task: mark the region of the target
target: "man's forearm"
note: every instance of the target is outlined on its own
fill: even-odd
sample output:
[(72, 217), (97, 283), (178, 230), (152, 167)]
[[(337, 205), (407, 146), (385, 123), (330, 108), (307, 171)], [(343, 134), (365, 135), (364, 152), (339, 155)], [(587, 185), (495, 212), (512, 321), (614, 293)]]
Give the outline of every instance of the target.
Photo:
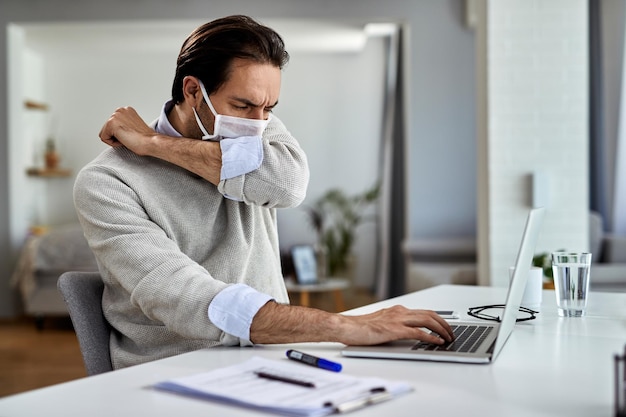
[(261, 308), (254, 318), (250, 331), (250, 339), (253, 343), (266, 344), (331, 341), (336, 342), (341, 341), (338, 330), (341, 325), (342, 316), (315, 309), (281, 304), (271, 301)]
[(181, 138), (176, 138), (159, 134), (155, 134), (143, 149), (142, 155), (152, 156), (166, 161), (179, 166), (200, 176), (215, 185), (219, 185), (221, 168), (221, 150), (219, 142), (203, 141), (197, 139)]
[[(254, 343), (271, 344), (307, 342), (338, 342), (350, 345), (372, 345), (400, 339), (415, 339), (438, 344), (452, 340), (453, 334), (449, 324), (433, 311), (411, 309), (398, 305), (362, 315), (346, 315), (330, 313), (318, 309), (278, 304), (271, 300), (257, 312), (250, 327), (250, 340)], [(425, 332), (423, 328), (431, 329), (433, 333)]]

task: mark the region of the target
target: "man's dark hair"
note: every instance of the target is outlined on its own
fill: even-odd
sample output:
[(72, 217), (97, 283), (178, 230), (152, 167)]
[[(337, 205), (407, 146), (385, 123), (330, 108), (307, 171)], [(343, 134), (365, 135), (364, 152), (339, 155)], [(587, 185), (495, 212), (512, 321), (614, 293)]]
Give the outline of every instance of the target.
[(227, 81), (230, 73), (232, 61), (236, 58), (251, 60), (260, 63), (269, 63), (282, 70), (289, 60), (289, 54), (286, 52), (282, 38), (272, 29), (262, 25), (249, 17), (240, 15), (235, 15), (214, 20), (199, 27), (190, 34), (183, 44), (177, 60), (176, 72), (172, 88), (172, 97), (175, 103), (183, 102), (183, 94), (182, 90), (184, 77), (190, 75), (199, 78), (203, 83), (209, 95), (218, 90), (220, 86)]

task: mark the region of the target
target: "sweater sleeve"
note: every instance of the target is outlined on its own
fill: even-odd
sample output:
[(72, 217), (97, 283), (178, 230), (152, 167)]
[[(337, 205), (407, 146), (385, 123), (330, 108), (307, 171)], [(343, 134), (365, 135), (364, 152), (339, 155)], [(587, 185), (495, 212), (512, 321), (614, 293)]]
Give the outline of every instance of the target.
[(309, 179), (308, 161), (304, 152), (293, 136), (289, 133), (284, 125), (277, 117), (273, 117), (264, 134), (262, 142), (263, 150), (263, 162), (259, 168), (244, 175), (219, 181), (218, 189), (222, 194), (246, 203), (272, 208), (281, 208), (294, 207), (300, 204), (305, 198)]
[[(127, 311), (125, 318), (106, 317), (121, 327), (117, 329), (124, 333), (124, 326), (148, 325), (147, 319), (154, 326), (161, 326), (186, 338), (219, 340), (225, 336), (207, 317), (207, 309), (214, 296), (228, 285), (212, 277), (207, 270), (184, 254), (176, 243), (146, 212), (141, 198), (114, 169), (97, 166), (88, 166), (79, 173), (74, 188), (74, 200), (77, 213), (85, 235), (98, 261), (100, 271), (107, 287), (110, 304), (123, 303), (130, 298), (131, 308), (138, 312)], [(136, 323), (129, 323), (126, 317), (136, 317)]]

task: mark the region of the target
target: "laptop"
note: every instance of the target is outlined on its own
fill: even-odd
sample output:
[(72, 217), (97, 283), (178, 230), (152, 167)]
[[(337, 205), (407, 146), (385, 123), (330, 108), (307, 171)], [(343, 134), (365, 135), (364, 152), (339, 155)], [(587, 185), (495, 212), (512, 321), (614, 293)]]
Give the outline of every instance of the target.
[[(529, 212), (517, 256), (514, 273), (508, 292), (504, 310), (500, 322), (482, 321), (451, 322), (456, 338), (452, 343), (441, 346), (423, 343), (415, 340), (402, 340), (371, 346), (348, 346), (341, 351), (342, 355), (351, 357), (401, 359), (467, 363), (480, 363), (484, 364), (493, 362), (503, 348), (515, 325), (519, 309), (524, 291), (536, 244), (545, 212), (545, 208), (534, 208)], [(468, 336), (469, 342), (460, 342), (463, 336)]]

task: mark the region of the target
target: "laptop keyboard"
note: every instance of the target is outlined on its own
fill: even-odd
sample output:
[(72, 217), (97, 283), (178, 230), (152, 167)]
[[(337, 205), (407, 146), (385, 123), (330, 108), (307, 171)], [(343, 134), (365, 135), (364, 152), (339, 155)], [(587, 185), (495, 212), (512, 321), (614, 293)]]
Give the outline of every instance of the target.
[(493, 326), (475, 325), (451, 325), (455, 338), (452, 342), (441, 345), (437, 345), (425, 342), (419, 342), (410, 349), (414, 350), (437, 351), (460, 352), (473, 352), (477, 351), (481, 344), (493, 329)]

